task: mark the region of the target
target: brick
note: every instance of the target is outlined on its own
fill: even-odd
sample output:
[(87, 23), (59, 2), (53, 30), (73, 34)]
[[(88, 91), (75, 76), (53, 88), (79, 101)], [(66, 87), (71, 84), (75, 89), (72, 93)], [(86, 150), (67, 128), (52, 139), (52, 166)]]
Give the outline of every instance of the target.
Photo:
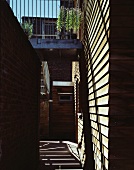
[(20, 26), (17, 20), (14, 16), (11, 10), (5, 1), (0, 1), (0, 34), (1, 32), (0, 43), (0, 91), (0, 140), (2, 140), (2, 155), (0, 163), (0, 169), (5, 170), (22, 170), (27, 169), (36, 170), (38, 165), (38, 125), (39, 103), (40, 75), (40, 62), (38, 57)]

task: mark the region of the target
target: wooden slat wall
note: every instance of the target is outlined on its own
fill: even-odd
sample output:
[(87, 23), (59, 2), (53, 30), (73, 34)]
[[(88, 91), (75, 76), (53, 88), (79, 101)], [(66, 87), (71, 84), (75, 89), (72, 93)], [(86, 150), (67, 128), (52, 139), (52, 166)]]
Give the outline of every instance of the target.
[(110, 107), (109, 117), (110, 121), (110, 131), (109, 135), (110, 139), (109, 145), (110, 149), (110, 165), (109, 169), (111, 170), (115, 169), (122, 170), (134, 170), (134, 0), (111, 0), (111, 23), (110, 42), (111, 46), (110, 47), (111, 54), (110, 61)]
[(108, 144), (109, 138), (109, 104), (108, 106), (109, 98), (109, 43), (109, 34), (110, 16), (109, 18), (110, 11), (109, 4), (109, 0), (100, 0), (102, 1), (96, 0), (87, 0), (87, 4), (85, 4), (86, 11), (85, 14), (85, 32), (83, 41), (84, 47), (84, 51), (87, 63), (88, 90), (89, 90), (88, 98), (89, 104), (89, 111), (91, 124), (93, 149), (94, 153), (95, 167), (96, 170), (104, 169), (108, 170), (109, 159), (108, 161), (109, 155), (109, 148)]
[(114, 0), (110, 1), (102, 0), (103, 1), (96, 0), (88, 1), (86, 5), (85, 16), (85, 32), (83, 41), (84, 45), (84, 50), (87, 63), (87, 71), (89, 94), (89, 111), (92, 129), (92, 140), (94, 149), (95, 169), (98, 170), (103, 169), (134, 170), (134, 153), (133, 155), (134, 148), (133, 144), (134, 140), (134, 74), (134, 1), (132, 0)]
[(75, 111), (75, 115), (77, 116), (78, 111), (79, 113), (80, 108), (79, 104), (80, 106), (79, 99), (79, 89), (80, 75), (79, 66), (79, 62), (72, 62), (72, 80), (74, 84), (74, 97)]
[[(72, 79), (74, 83), (74, 96), (75, 112), (75, 117), (76, 121), (75, 119), (76, 124), (75, 128), (76, 132), (76, 142), (77, 142), (79, 147), (78, 148), (79, 155), (80, 159), (82, 165), (84, 165), (85, 159), (85, 145), (83, 131), (83, 117), (81, 112), (82, 108), (81, 110), (80, 96), (81, 98), (80, 93), (80, 73), (79, 62), (73, 62), (72, 67), (73, 65), (72, 74)], [(81, 118), (79, 117), (81, 114)]]
[(76, 141), (78, 144), (78, 119), (77, 115), (79, 111), (79, 83), (80, 79), (79, 66), (79, 62), (72, 62), (72, 80), (74, 84), (74, 104), (75, 118), (75, 135)]
[(86, 157), (85, 152), (85, 144), (83, 130), (83, 119), (80, 119), (78, 116), (78, 142), (79, 150), (78, 148), (79, 154), (79, 155), (82, 166), (84, 166), (85, 160), (85, 155)]

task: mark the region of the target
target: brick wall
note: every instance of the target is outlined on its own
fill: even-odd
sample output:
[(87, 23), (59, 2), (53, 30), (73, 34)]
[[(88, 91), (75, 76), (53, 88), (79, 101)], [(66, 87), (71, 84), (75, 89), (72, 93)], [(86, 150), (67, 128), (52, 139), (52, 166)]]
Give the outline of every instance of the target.
[(25, 170), (23, 169), (35, 170), (37, 169), (38, 159), (38, 109), (39, 104), (38, 99), (39, 93), (40, 71), (40, 63), (38, 58), (36, 54), (23, 31), (22, 30), (17, 20), (14, 16), (7, 3), (2, 0), (0, 3), (0, 139), (2, 142), (2, 156), (0, 162), (0, 169), (3, 170)]
[[(53, 99), (52, 105), (50, 105), (52, 112), (51, 111), (49, 116), (50, 123), (50, 135), (51, 139), (63, 140), (67, 140), (72, 141), (74, 142), (75, 138), (75, 117), (74, 110), (73, 93), (73, 88), (72, 84), (71, 86), (65, 85), (67, 86), (53, 85), (52, 90), (52, 101)], [(72, 100), (68, 101), (60, 101), (59, 98), (61, 94), (67, 95), (69, 93), (72, 98)]]
[(76, 51), (74, 50), (62, 49), (64, 50), (59, 49), (55, 49), (51, 51), (46, 50), (44, 54), (44, 60), (46, 60), (48, 64), (49, 69), (50, 77), (52, 81), (72, 81), (72, 62), (74, 59), (76, 55)]
[(49, 136), (49, 104), (48, 100), (41, 100), (40, 103), (40, 139), (43, 140), (48, 138)]
[(49, 59), (48, 64), (51, 77), (52, 80), (55, 81), (71, 81), (72, 79), (72, 62), (67, 59), (63, 59), (62, 57), (62, 59), (59, 57), (56, 58), (53, 56)]

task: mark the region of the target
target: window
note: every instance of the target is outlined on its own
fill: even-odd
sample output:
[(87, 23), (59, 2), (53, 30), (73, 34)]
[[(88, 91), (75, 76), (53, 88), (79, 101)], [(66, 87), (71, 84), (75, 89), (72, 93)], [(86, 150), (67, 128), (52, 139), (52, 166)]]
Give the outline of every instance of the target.
[(59, 97), (59, 101), (62, 101), (60, 102), (65, 101), (72, 101), (72, 94), (60, 94)]

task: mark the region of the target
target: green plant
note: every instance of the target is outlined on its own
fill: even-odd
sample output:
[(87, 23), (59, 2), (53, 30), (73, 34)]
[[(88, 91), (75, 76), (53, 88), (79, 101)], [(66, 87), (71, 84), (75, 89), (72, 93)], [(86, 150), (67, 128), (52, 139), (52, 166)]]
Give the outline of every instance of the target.
[(57, 26), (57, 30), (61, 32), (61, 31), (65, 24), (65, 9), (62, 5), (60, 9), (60, 10), (56, 24)]
[(65, 23), (66, 29), (67, 31), (71, 31), (72, 27), (73, 22), (72, 24), (73, 20), (72, 22), (72, 9), (69, 10), (69, 8), (67, 8), (66, 13), (66, 22), (65, 20), (66, 25)]
[(31, 20), (27, 21), (26, 20), (23, 24), (22, 22), (22, 27), (25, 33), (28, 37), (28, 38), (32, 38), (31, 37), (33, 34), (33, 24), (29, 21)]
[(76, 33), (78, 30), (80, 26), (81, 20), (81, 10), (78, 8), (70, 8), (72, 9), (67, 9), (66, 16), (66, 30), (69, 31), (74, 30), (72, 31)]

